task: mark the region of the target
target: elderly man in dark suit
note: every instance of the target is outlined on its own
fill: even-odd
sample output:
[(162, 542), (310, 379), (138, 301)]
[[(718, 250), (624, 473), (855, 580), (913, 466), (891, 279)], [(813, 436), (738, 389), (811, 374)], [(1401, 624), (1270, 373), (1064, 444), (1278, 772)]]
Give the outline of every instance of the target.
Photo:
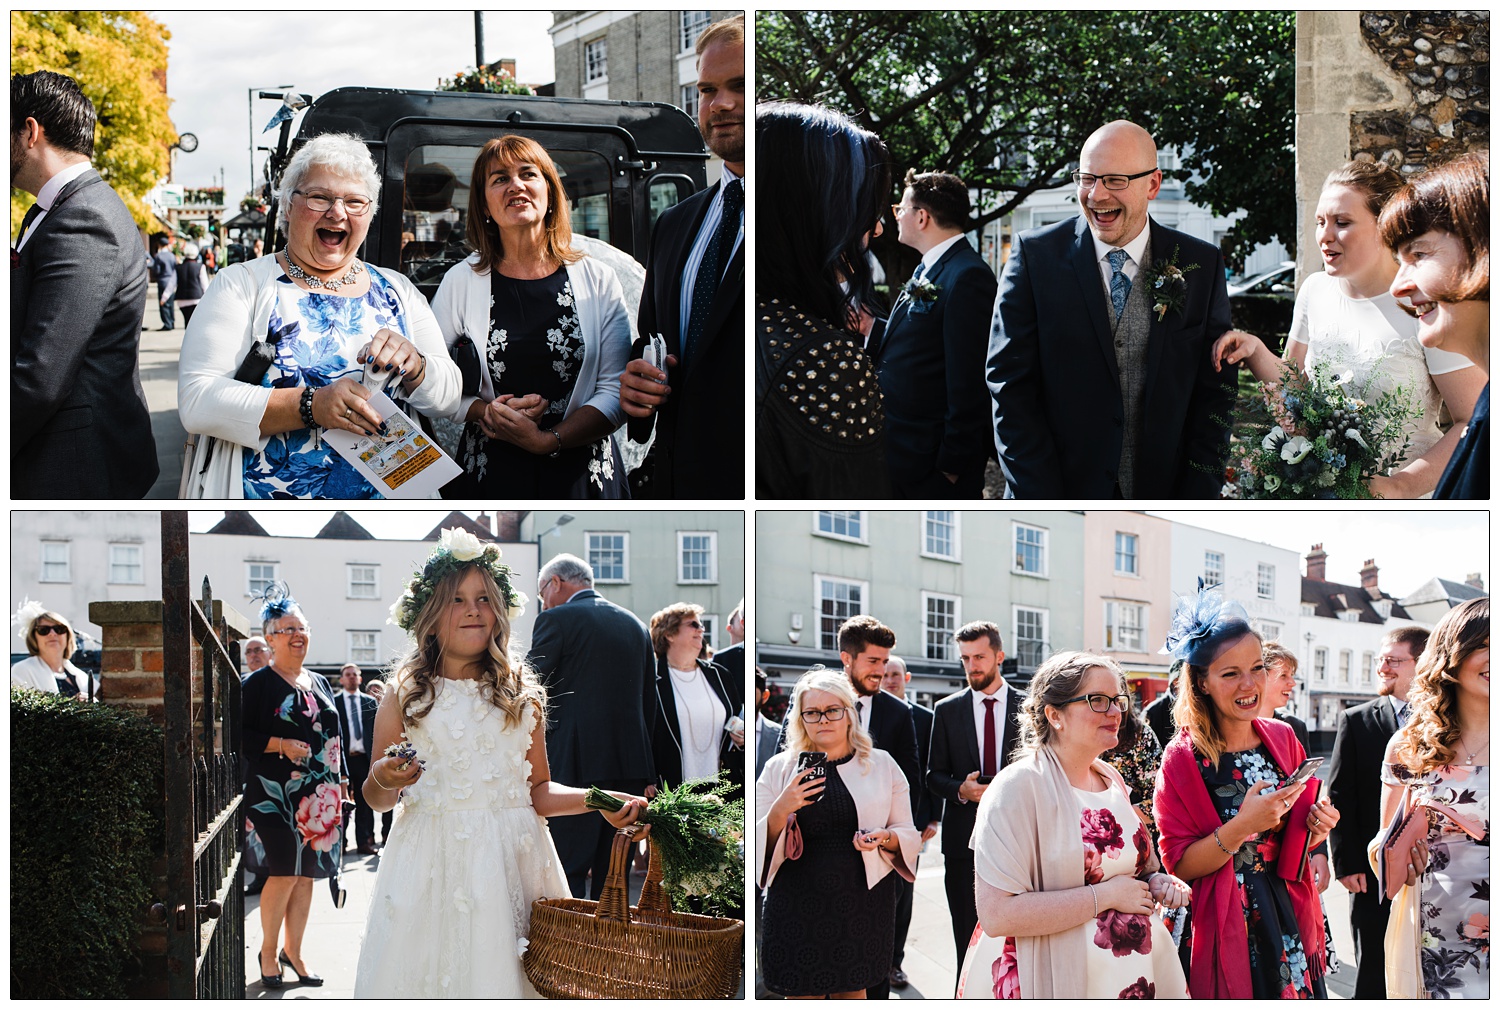
[(1011, 499), (1217, 498), (1222, 484), (1236, 380), (1233, 367), (1215, 373), (1209, 354), (1214, 341), (1231, 327), (1223, 256), (1215, 246), (1152, 221), (1147, 211), (1162, 182), (1152, 135), (1132, 122), (1116, 121), (1099, 128), (1084, 144), (1075, 178), (1080, 209), (1079, 217), (1020, 235), (1014, 244), (1000, 279), (989, 346), (988, 381), (994, 400), (995, 440)]
[[(744, 361), (745, 25), (743, 15), (710, 25), (697, 40), (698, 123), (707, 147), (725, 161), (719, 184), (661, 213), (653, 234), (638, 317), (639, 338), (621, 379), (620, 398), (632, 440), (643, 443), (656, 434), (648, 457), (631, 478), (637, 498), (744, 499)], [(662, 335), (669, 355), (665, 372), (640, 359), (651, 334)], [(723, 465), (709, 466), (728, 445), (740, 450)]]
[(1019, 712), (1025, 695), (1005, 684), (1000, 672), (1004, 659), (1000, 630), (994, 623), (980, 621), (965, 625), (954, 634), (969, 687), (938, 702), (934, 710), (932, 741), (928, 757), (927, 783), (944, 801), (940, 844), (945, 864), (945, 884), (959, 966), (978, 920), (975, 906), (973, 853), (968, 845), (973, 831), (977, 805), (992, 779), (1009, 761), (1020, 735)]
[[(354, 822), (358, 853), (373, 854), (377, 851), (374, 835), (374, 812), (364, 797), (362, 786), (368, 775), (372, 757), (371, 750), (378, 704), (375, 699), (362, 691), (362, 671), (356, 664), (348, 663), (340, 671), (340, 690), (334, 697), (340, 720), (340, 735), (355, 805)], [(347, 848), (347, 820), (343, 828)]]
[(1354, 999), (1386, 999), (1384, 941), (1390, 908), (1368, 863), (1367, 846), (1381, 826), (1381, 769), (1387, 743), (1408, 718), (1407, 694), (1430, 633), (1423, 629), (1412, 626), (1395, 629), (1385, 636), (1379, 660), (1379, 696), (1371, 701), (1345, 710), (1338, 715), (1333, 755), (1328, 775), (1329, 797), (1342, 816), (1330, 836), (1335, 876), (1351, 895), (1350, 916), (1358, 968), (1355, 984)]
[(900, 243), (921, 252), (921, 263), (896, 300), (877, 346), (869, 349), (875, 359), (885, 410), (886, 456), (895, 496), (905, 498), (982, 498), (985, 464), (992, 451), (990, 395), (983, 377), (997, 283), (994, 273), (964, 237), (970, 216), (969, 187), (957, 175), (908, 171), (901, 201), (895, 208)]
[(48, 71), (12, 76), (11, 146), (12, 185), (38, 197), (27, 213), (12, 253), (11, 359), (12, 363), (12, 496), (16, 498), (142, 498), (159, 475), (149, 411), (139, 376), (138, 350), (147, 285), (144, 250), (138, 230), (123, 202), (91, 166), (96, 115), (93, 105), (70, 77)]
[[(655, 658), (647, 628), (635, 615), (601, 597), (593, 588), (594, 573), (587, 561), (562, 553), (545, 563), (538, 576), (538, 599), (542, 609), (536, 618), (527, 660), (547, 688), (549, 716), (546, 743), (552, 779), (560, 783), (579, 787), (596, 786), (643, 795), (656, 780), (652, 749), (656, 704), (654, 694)], [(585, 879), (594, 874), (589, 896), (598, 899), (607, 874), (614, 829), (601, 819), (588, 814), (549, 818), (549, 828), (575, 897), (585, 897)]]

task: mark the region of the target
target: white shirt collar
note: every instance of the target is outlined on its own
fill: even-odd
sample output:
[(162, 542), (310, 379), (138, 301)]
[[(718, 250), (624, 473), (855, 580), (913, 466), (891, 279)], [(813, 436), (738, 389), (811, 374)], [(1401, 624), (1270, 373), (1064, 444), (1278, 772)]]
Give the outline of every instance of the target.
[(1113, 246), (1102, 242), (1090, 232), (1096, 252), (1096, 260), (1103, 261), (1111, 251), (1117, 248), (1125, 249), (1130, 262), (1139, 265), (1149, 242), (1150, 236), (1150, 222), (1148, 218), (1147, 224), (1136, 237), (1124, 246)]
[(1006, 685), (997, 670), (996, 677), (997, 686), (992, 694), (988, 694), (972, 689), (974, 709), (981, 714), (984, 710), (984, 701), (990, 698), (998, 700), (997, 716), (1004, 713), (1007, 699)]
[(938, 261), (953, 245), (960, 241), (966, 241), (965, 235), (960, 233), (936, 245), (923, 254), (921, 262), (925, 269), (924, 274), (929, 274)]
[(38, 194), (36, 201), (43, 211), (50, 211), (57, 196), (66, 185), (87, 171), (93, 166), (86, 160), (70, 166), (60, 171), (53, 176), (43, 185)]

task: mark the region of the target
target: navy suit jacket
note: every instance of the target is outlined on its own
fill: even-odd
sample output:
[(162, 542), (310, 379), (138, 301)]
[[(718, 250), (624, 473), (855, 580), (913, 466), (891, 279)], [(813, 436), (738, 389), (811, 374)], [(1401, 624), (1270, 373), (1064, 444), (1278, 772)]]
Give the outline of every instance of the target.
[(1339, 713), (1331, 763), (1326, 771), (1329, 798), (1340, 814), (1340, 820), (1330, 835), (1334, 876), (1342, 877), (1360, 873), (1367, 873), (1370, 890), (1375, 890), (1375, 876), (1370, 870), (1366, 847), (1381, 826), (1380, 808), (1381, 794), (1380, 772), (1387, 744), (1398, 728), (1393, 697), (1383, 696)]
[[(993, 448), (990, 432), (992, 401), (983, 378), (989, 338), (989, 326), (997, 288), (996, 276), (963, 237), (943, 253), (925, 278), (937, 287), (935, 302), (919, 302), (904, 294), (896, 302), (874, 354), (885, 409), (887, 460), (895, 489), (902, 497), (925, 496), (928, 491), (947, 498), (967, 483), (965, 496), (977, 497), (982, 487), (984, 465)], [(959, 475), (959, 485), (950, 485), (942, 473)]]
[[(1082, 216), (1019, 235), (1001, 275), (990, 336), (987, 382), (993, 395), (996, 445), (1008, 485), (1007, 496), (1022, 499), (1108, 499), (1116, 497), (1125, 415), (1107, 303), (1088, 224)], [(1134, 487), (1138, 497), (1209, 499), (1219, 497), (1229, 437), (1228, 423), (1236, 392), (1236, 367), (1214, 373), (1210, 353), (1214, 341), (1231, 327), (1223, 258), (1217, 247), (1152, 221), (1149, 225), (1152, 263), (1160, 267), (1176, 257), (1179, 268), (1199, 267), (1185, 274), (1187, 290), (1183, 310), (1169, 309), (1159, 321), (1153, 312), (1147, 349), (1142, 421), (1135, 457)]]
[[(362, 717), (361, 736), (364, 748), (364, 760), (372, 761), (375, 756), (372, 752), (375, 722), (379, 704), (374, 697), (361, 691), (356, 696), (359, 711)], [(335, 709), (339, 716), (339, 726), (343, 753), (347, 756), (351, 756), (350, 748), (351, 728), (346, 718), (345, 707), (346, 692), (340, 687), (334, 691)], [(351, 788), (358, 789), (363, 783), (351, 783)]]

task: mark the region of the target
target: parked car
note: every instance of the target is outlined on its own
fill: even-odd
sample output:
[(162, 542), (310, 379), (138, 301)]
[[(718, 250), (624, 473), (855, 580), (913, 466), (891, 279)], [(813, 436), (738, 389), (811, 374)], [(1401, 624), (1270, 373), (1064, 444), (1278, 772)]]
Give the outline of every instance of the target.
[(1276, 268), (1228, 286), (1232, 323), (1235, 328), (1255, 334), (1276, 354), (1281, 355), (1290, 328), (1295, 298), (1295, 262), (1285, 261)]

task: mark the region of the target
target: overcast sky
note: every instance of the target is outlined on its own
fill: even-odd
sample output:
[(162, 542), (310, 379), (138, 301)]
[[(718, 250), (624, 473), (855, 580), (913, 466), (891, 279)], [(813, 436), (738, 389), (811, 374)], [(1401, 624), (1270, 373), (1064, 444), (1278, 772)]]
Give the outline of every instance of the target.
[[(168, 81), (172, 120), (177, 131), (195, 133), (201, 144), (193, 154), (175, 152), (174, 182), (190, 186), (214, 186), (225, 172), (226, 203), (233, 209), (251, 186), (249, 88), (273, 90), (284, 84), (315, 97), (341, 86), (368, 86), (430, 90), (442, 79), (475, 64), (473, 11), (392, 12), (359, 10), (351, 12), (151, 12), (170, 31)], [(485, 61), (515, 58), (519, 80), (530, 85), (554, 81), (550, 11), (532, 12), (484, 12)], [(260, 133), (276, 111), (276, 102), (255, 100), (253, 125), (256, 145), (273, 143), (277, 132)], [(260, 176), (266, 155), (255, 155), (255, 174)]]

